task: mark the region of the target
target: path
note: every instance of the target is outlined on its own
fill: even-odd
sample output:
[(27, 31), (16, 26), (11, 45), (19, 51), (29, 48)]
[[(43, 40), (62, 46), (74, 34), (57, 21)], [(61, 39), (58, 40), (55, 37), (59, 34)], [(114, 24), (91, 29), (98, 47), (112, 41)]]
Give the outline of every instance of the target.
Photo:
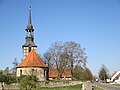
[(120, 90), (120, 86), (116, 86), (108, 84), (98, 82), (97, 81), (96, 86), (104, 89), (105, 90)]

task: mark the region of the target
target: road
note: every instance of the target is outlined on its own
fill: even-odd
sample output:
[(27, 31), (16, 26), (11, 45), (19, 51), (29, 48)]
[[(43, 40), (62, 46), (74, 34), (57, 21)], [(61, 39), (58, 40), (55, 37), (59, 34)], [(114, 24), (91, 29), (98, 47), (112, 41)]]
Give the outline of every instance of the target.
[(95, 85), (98, 87), (99, 87), (105, 90), (120, 90), (120, 86), (116, 86), (108, 84), (101, 83), (97, 82)]

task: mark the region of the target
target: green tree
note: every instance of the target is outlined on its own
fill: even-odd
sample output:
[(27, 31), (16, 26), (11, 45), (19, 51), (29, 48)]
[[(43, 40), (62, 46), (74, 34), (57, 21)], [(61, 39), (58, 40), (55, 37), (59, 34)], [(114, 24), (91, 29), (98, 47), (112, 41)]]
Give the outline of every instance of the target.
[(73, 78), (74, 78), (78, 80), (83, 80), (83, 76), (82, 78), (83, 74), (82, 76), (83, 72), (83, 68), (79, 65), (76, 65), (73, 71)]
[(3, 72), (4, 75), (8, 75), (9, 73), (9, 67), (6, 67), (4, 71)]
[(22, 76), (19, 78), (20, 82), (19, 80), (20, 88), (22, 90), (32, 90), (32, 88), (36, 88), (36, 83), (38, 79), (36, 76)]
[(73, 72), (73, 77), (77, 79), (78, 80), (86, 81), (87, 80), (91, 80), (89, 81), (93, 80), (93, 76), (90, 70), (86, 67), (76, 66)]
[(8, 80), (6, 75), (4, 75), (0, 74), (0, 81), (2, 88), (2, 90), (4, 90), (4, 82), (5, 84)]
[(4, 73), (2, 72), (4, 71), (0, 70), (0, 74)]
[(17, 81), (16, 77), (11, 75), (6, 75), (7, 79), (6, 85), (7, 84), (16, 83)]
[(16, 77), (12, 77), (14, 76), (0, 74), (0, 82), (2, 86), (2, 90), (4, 90), (4, 84), (8, 84), (15, 83), (17, 82)]
[(93, 80), (93, 76), (89, 68), (85, 67), (83, 71), (83, 80), (91, 80), (89, 81)]
[(105, 83), (106, 81), (106, 80), (109, 76), (108, 70), (109, 71), (105, 65), (102, 65), (99, 72), (99, 76), (100, 80), (104, 81)]

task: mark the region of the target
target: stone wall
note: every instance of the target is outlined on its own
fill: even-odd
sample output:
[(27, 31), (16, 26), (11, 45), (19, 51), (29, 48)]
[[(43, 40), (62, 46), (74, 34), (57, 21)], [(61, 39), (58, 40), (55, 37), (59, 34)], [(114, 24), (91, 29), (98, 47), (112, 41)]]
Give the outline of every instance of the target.
[[(19, 84), (17, 83), (13, 83), (9, 85), (5, 84), (4, 85), (4, 89), (7, 90), (18, 90), (19, 88)], [(0, 90), (2, 90), (2, 85), (0, 83)]]
[[(54, 82), (44, 81), (40, 81), (42, 82), (37, 82), (37, 87), (55, 87), (68, 86), (72, 86), (80, 84), (82, 84), (82, 82), (78, 81), (64, 81), (60, 82), (62, 81), (58, 82), (59, 81)], [(3, 89), (8, 90), (18, 90), (19, 88), (19, 84), (18, 83), (14, 83), (9, 85), (4, 84), (5, 86), (4, 85), (5, 88)], [(2, 90), (2, 87), (0, 83), (0, 90)]]
[(61, 82), (58, 81), (54, 82), (56, 81), (52, 82), (47, 81), (45, 82), (46, 81), (37, 83), (37, 86), (42, 87), (54, 87), (67, 86), (72, 86), (80, 84), (82, 84), (82, 82), (78, 81), (59, 81)]

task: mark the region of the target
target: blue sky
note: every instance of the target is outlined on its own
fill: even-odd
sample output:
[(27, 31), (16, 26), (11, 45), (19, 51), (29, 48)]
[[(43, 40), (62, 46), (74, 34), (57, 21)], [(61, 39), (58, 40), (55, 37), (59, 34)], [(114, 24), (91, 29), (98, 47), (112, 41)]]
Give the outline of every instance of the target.
[(12, 63), (15, 57), (16, 58), (17, 58), (20, 63), (22, 56), (22, 46), (25, 42), (25, 37), (26, 33), (25, 31), (28, 20), (28, 12), (30, 4), (31, 4), (32, 8), (32, 23), (35, 30), (34, 34), (35, 36), (35, 44), (38, 46), (37, 51), (41, 55), (46, 52), (46, 51), (50, 46), (53, 42), (58, 41), (74, 41), (79, 42), (82, 48), (86, 48), (86, 52), (88, 57), (88, 61), (87, 65), (93, 73), (93, 74), (97, 74), (102, 64), (103, 64), (112, 72), (116, 70), (120, 70), (120, 16), (120, 1), (118, 0), (30, 0), (0, 0), (0, 41), (0, 61), (1, 61), (0, 65), (0, 69), (4, 69), (7, 67), (12, 67)]

